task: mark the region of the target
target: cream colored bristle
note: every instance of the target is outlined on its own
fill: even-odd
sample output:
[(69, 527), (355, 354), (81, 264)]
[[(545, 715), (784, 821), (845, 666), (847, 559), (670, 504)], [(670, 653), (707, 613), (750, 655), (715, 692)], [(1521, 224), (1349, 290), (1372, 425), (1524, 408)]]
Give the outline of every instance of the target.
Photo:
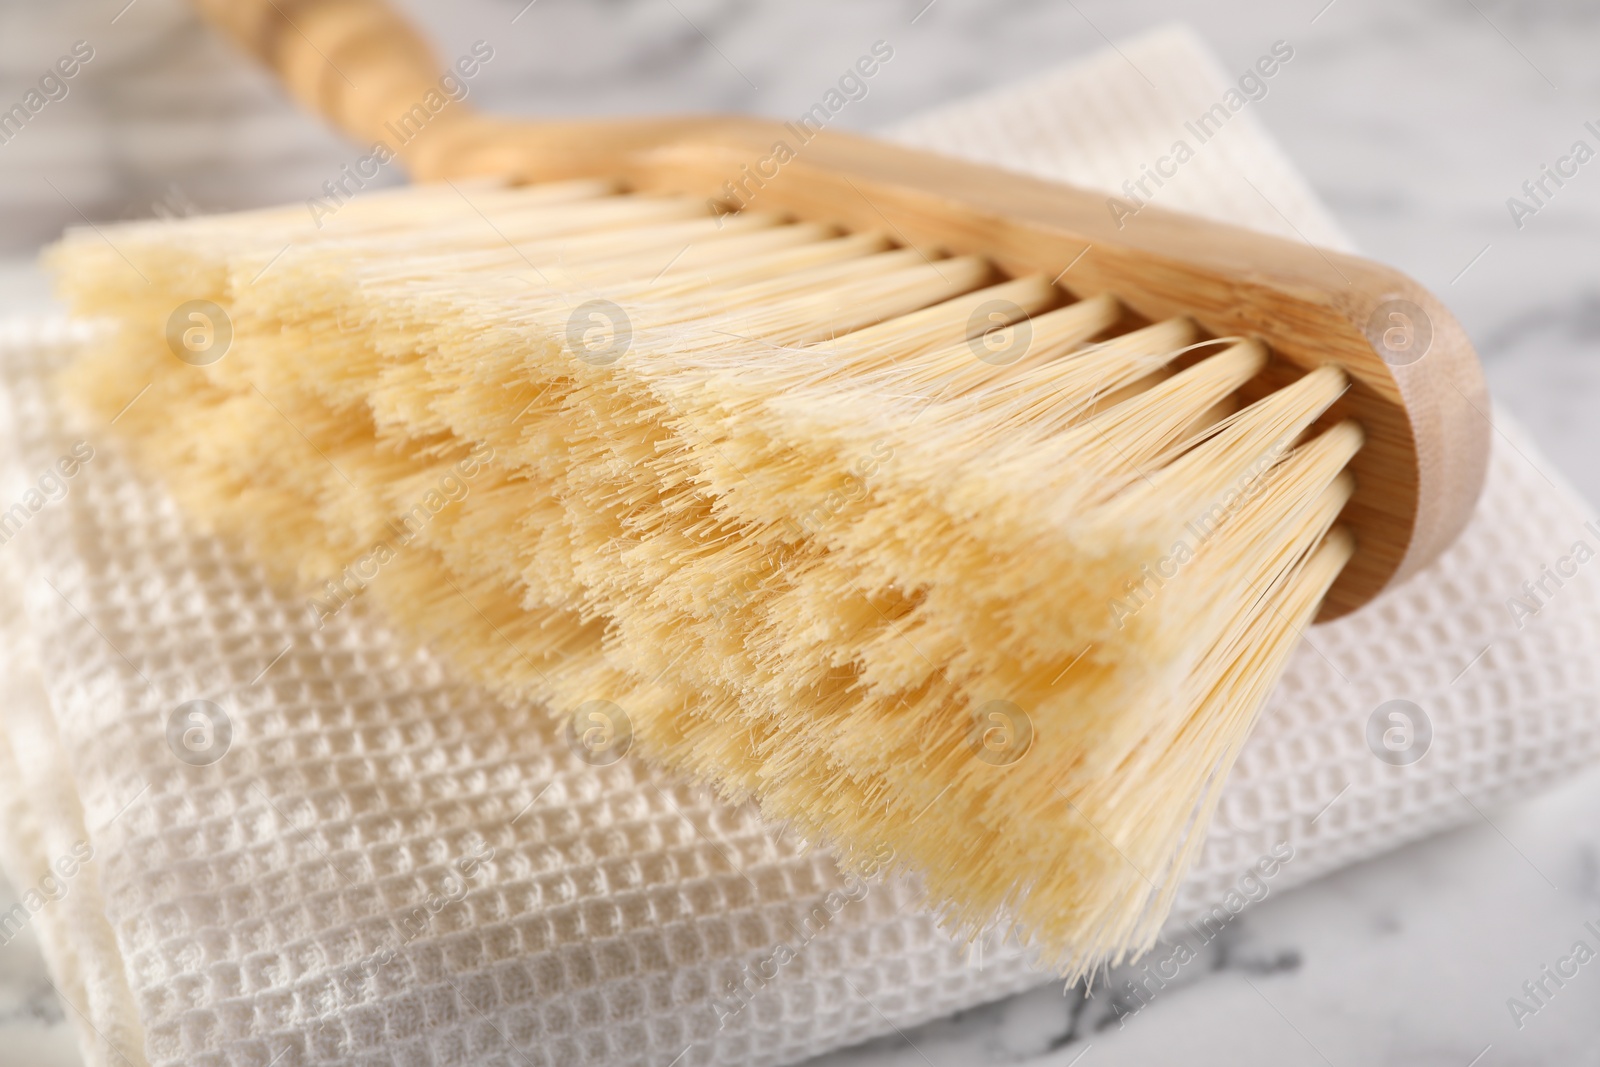
[[(1363, 440), (1356, 426), (1319, 421), (1348, 384), (1331, 366), (1244, 404), (1237, 396), (1271, 358), (1256, 339), (1212, 338), (1183, 316), (1127, 330), (1130, 312), (1110, 293), (1075, 301), (1042, 277), (1002, 278), (980, 257), (927, 258), (884, 237), (753, 213), (715, 219), (686, 198), (631, 196), (594, 182), (525, 188), (417, 188), (357, 199), (326, 220), (289, 209), (121, 228), (70, 235), (48, 255), (74, 307), (116, 325), (65, 377), (69, 392), (116, 427), (192, 512), (304, 590), (319, 620), (364, 597), (505, 697), (539, 702), (559, 716), (600, 698), (626, 711), (641, 754), (749, 798), (854, 864), (893, 855), (960, 930), (1009, 923), (1068, 975), (1120, 958), (1152, 941), (1239, 746), (1291, 649), (1354, 548), (1335, 522), (1352, 488), (1345, 468)], [(188, 301), (212, 301), (232, 323), (232, 345), (218, 360), (173, 358), (167, 318)], [(378, 557), (377, 577), (351, 582), (346, 568)]]

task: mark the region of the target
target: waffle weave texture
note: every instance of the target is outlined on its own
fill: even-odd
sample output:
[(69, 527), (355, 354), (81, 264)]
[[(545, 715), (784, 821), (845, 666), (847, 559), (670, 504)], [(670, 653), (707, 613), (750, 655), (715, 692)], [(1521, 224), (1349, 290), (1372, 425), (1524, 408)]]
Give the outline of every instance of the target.
[[(828, 857), (741, 809), (628, 760), (598, 768), (578, 760), (543, 709), (504, 707), (456, 680), (434, 655), (408, 648), (356, 605), (318, 629), (300, 601), (283, 595), (227, 546), (192, 530), (167, 496), (120, 461), (108, 427), (75, 424), (50, 398), (48, 371), (93, 338), (80, 326), (13, 322), (0, 334), (0, 509), (24, 501), (25, 521), (0, 551), (5, 633), (0, 652), (0, 860), (17, 889), (46, 888), (24, 918), (37, 932), (90, 1064), (298, 1067), (302, 1065), (788, 1064), (1047, 981), (1016, 948), (992, 940), (977, 951), (940, 933), (905, 877), (847, 882)], [(1203, 853), (1181, 893), (1175, 923), (1215, 910), (1273, 847), (1293, 847), (1275, 889), (1392, 848), (1543, 787), (1595, 761), (1600, 726), (1600, 564), (1580, 568), (1519, 625), (1506, 603), (1583, 540), (1600, 547), (1585, 510), (1513, 426), (1499, 426), (1486, 495), (1467, 534), (1425, 574), (1355, 615), (1310, 631), (1244, 750)], [(1189, 34), (1167, 30), (1006, 93), (955, 106), (899, 129), (899, 139), (1110, 190), (1168, 148), (1181, 122), (1221, 98), (1221, 73)], [(1245, 111), (1164, 191), (1164, 203), (1270, 229), (1289, 227), (1329, 246), (1348, 243)], [(175, 710), (195, 699), (221, 706), (233, 730), (226, 756), (204, 767), (179, 761), (168, 731)], [(1390, 699), (1411, 700), (1432, 726), (1425, 757), (1401, 766), (1374, 755), (1368, 720)], [(58, 494), (40, 479), (81, 441), (94, 450)]]

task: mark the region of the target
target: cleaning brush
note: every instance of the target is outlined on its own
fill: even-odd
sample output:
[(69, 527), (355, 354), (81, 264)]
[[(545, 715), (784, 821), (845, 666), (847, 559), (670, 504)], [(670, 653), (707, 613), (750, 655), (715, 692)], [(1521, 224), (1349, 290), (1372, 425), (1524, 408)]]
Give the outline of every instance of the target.
[[(1481, 374), (1459, 329), (1435, 299), (1392, 271), (1352, 258), (1151, 209), (1120, 229), (1090, 194), (832, 133), (812, 139), (742, 211), (718, 191), (782, 131), (747, 120), (698, 120), (602, 129), (582, 156), (539, 160), (565, 131), (528, 133), (468, 113), (440, 122), (434, 150), (411, 146), (412, 169), (486, 168), (537, 180), (513, 187), (480, 179), (361, 194), (328, 218), (301, 207), (71, 232), (48, 256), (71, 305), (111, 327), (64, 377), (66, 391), (108, 421), (192, 513), (305, 591), (317, 625), (364, 598), (497, 692), (568, 717), (577, 749), (602, 764), (627, 747), (759, 805), (856, 868), (913, 870), (956, 928), (1012, 927), (1070, 976), (1153, 941), (1241, 743), (1285, 661), (1312, 620), (1351, 611), (1435, 558), (1470, 514), (1487, 458)], [(403, 31), (371, 4), (328, 5), (342, 30), (319, 44), (344, 70), (367, 61), (388, 86), (426, 81), (418, 45), (379, 46)], [(354, 129), (386, 111), (383, 102), (344, 94), (325, 105)], [(280, 35), (274, 65), (304, 71), (303, 42)]]

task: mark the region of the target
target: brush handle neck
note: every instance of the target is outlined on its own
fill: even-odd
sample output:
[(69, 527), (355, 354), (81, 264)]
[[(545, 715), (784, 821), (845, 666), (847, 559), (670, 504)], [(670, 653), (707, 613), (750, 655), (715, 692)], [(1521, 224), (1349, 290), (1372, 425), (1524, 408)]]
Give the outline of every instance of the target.
[(427, 39), (383, 0), (193, 0), (202, 15), (241, 48), (272, 70), (295, 98), (363, 146), (385, 145), (417, 179), (449, 175), (449, 160), (459, 157), (461, 146), (482, 142), (507, 123), (484, 117), (442, 83), (448, 76), (460, 84), (459, 72), (439, 60)]
[(363, 147), (385, 145), (401, 162), (413, 179), (421, 181), (488, 175), (528, 181), (557, 180), (613, 171), (622, 157), (658, 145), (677, 143), (699, 128), (717, 124), (707, 119), (604, 120), (576, 122), (528, 121), (485, 114), (453, 95), (443, 80), (464, 78), (461, 62), (482, 64), (483, 55), (465, 56), (454, 65), (442, 62), (426, 39), (384, 0), (193, 0), (203, 16), (239, 46), (273, 71), (301, 104), (324, 117)]

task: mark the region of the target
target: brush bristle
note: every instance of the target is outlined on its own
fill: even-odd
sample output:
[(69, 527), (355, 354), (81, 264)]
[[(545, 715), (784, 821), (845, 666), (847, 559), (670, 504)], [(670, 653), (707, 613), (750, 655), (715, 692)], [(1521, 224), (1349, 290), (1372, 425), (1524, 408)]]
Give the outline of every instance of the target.
[[(1346, 381), (1329, 367), (1244, 405), (1237, 394), (1269, 361), (1258, 341), (1205, 338), (1184, 318), (1128, 329), (1129, 314), (1109, 295), (1073, 303), (1042, 278), (1001, 279), (978, 257), (928, 260), (883, 238), (752, 214), (714, 220), (690, 200), (619, 194), (596, 182), (528, 188), (416, 188), (352, 200), (319, 225), (295, 209), (72, 232), (48, 257), (74, 308), (116, 324), (67, 374), (67, 391), (109, 419), (188, 509), (306, 591), (319, 618), (362, 594), (498, 692), (567, 714), (595, 699), (623, 708), (642, 754), (708, 781), (838, 850), (847, 865), (892, 863), (918, 874), (950, 923), (967, 931), (1010, 923), (1067, 975), (1119, 959), (1153, 941), (1238, 748), (1299, 635), (1353, 548), (1334, 522), (1351, 490), (1344, 468), (1362, 441), (1353, 425), (1318, 423)], [(168, 318), (197, 299), (225, 308), (233, 338), (222, 359), (174, 359)]]

